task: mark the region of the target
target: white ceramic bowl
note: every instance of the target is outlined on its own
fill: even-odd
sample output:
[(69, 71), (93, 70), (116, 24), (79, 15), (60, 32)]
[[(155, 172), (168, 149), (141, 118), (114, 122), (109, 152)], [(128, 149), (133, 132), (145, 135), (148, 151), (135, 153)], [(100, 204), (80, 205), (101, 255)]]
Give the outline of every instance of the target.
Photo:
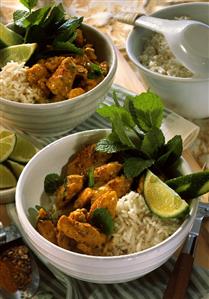
[[(144, 41), (150, 36), (151, 32), (150, 30), (142, 28), (134, 28), (130, 33), (127, 39), (126, 48), (129, 58), (133, 61), (143, 80), (145, 85), (162, 97), (165, 103), (165, 105), (183, 116), (194, 119), (209, 117), (209, 70), (208, 73), (208, 78), (204, 79), (192, 78), (177, 78), (159, 74), (148, 69), (139, 62), (139, 58), (143, 50)], [(189, 3), (185, 4), (173, 5), (153, 13), (152, 16), (163, 18), (172, 19), (179, 16), (191, 16), (192, 20), (197, 20), (209, 24), (209, 3)]]
[(84, 121), (94, 113), (97, 107), (98, 102), (103, 101), (106, 94), (109, 90), (113, 81), (117, 66), (117, 58), (114, 46), (111, 40), (104, 34), (95, 28), (83, 23), (82, 28), (87, 40), (94, 45), (96, 52), (99, 61), (107, 61), (109, 65), (109, 71), (107, 75), (96, 87), (82, 95), (81, 95), (70, 100), (66, 100), (59, 102), (44, 104), (27, 104), (15, 102), (0, 98), (0, 120), (9, 127), (18, 129), (31, 134), (39, 136), (52, 136), (59, 135), (68, 131), (71, 130)]
[[(46, 263), (52, 265), (66, 274), (82, 280), (98, 283), (115, 283), (128, 281), (144, 275), (155, 269), (165, 262), (177, 249), (183, 242), (191, 228), (196, 212), (198, 201), (193, 199), (190, 214), (175, 233), (163, 242), (149, 249), (136, 253), (122, 256), (110, 257), (102, 257), (90, 256), (65, 250), (49, 242), (37, 232), (31, 224), (28, 218), (28, 208), (33, 207), (40, 204), (40, 198), (43, 191), (43, 184), (46, 174), (51, 173), (60, 173), (62, 166), (68, 161), (69, 157), (79, 149), (82, 145), (95, 142), (107, 134), (107, 130), (91, 130), (66, 136), (52, 143), (37, 153), (27, 165), (20, 176), (17, 186), (16, 193), (16, 207), (22, 233), (27, 243)], [(186, 173), (190, 172), (189, 167), (184, 160), (183, 165), (183, 172)]]

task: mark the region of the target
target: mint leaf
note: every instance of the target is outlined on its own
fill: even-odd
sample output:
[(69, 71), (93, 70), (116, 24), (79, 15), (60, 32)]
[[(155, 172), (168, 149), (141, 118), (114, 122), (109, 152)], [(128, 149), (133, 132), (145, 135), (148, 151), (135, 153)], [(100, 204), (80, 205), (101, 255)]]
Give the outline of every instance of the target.
[(113, 99), (115, 103), (116, 106), (119, 107), (120, 107), (119, 100), (117, 94), (115, 90), (113, 90)]
[(65, 42), (69, 40), (72, 35), (76, 30), (78, 28), (79, 28), (83, 20), (83, 17), (73, 17), (75, 18), (71, 18), (64, 22), (57, 30), (55, 39), (56, 41), (60, 41)]
[(134, 101), (133, 103), (134, 98), (131, 96), (127, 96), (124, 103), (124, 106), (130, 113), (134, 122), (141, 131), (141, 126), (138, 120), (137, 115), (137, 110), (134, 105)]
[(149, 131), (151, 128), (156, 127), (160, 128), (162, 122), (163, 116), (163, 105), (161, 100), (160, 97), (151, 92), (146, 92), (134, 97), (133, 102), (136, 109), (135, 113), (137, 118), (137, 123), (142, 131), (145, 132)]
[(37, 209), (33, 208), (29, 208), (28, 211), (28, 215), (29, 213), (28, 217), (30, 222), (33, 226), (34, 227), (36, 226), (38, 218), (38, 213)]
[(123, 121), (120, 116), (120, 114), (116, 112), (113, 117), (112, 120), (112, 129), (115, 134), (117, 134), (118, 138), (119, 138), (121, 143), (130, 147), (131, 148), (135, 148), (135, 146), (134, 144), (129, 137), (125, 129), (124, 130), (124, 125)]
[(101, 115), (102, 117), (107, 118), (111, 123), (116, 117), (120, 118), (123, 124), (123, 126), (125, 126), (129, 128), (134, 128), (135, 125), (131, 115), (124, 107), (113, 105), (109, 106), (104, 104), (99, 108), (97, 109), (97, 113)]
[[(44, 23), (44, 26), (42, 26), (46, 29), (47, 28), (54, 30), (52, 29), (55, 28), (59, 28), (60, 24), (64, 22), (64, 18), (65, 14), (64, 9), (61, 3), (59, 5), (55, 6), (53, 6), (51, 10), (49, 15)], [(49, 27), (50, 25), (50, 28)]]
[(101, 69), (99, 65), (94, 63), (90, 63), (88, 74), (88, 78), (91, 79), (93, 79), (97, 77), (102, 75), (102, 73)]
[(182, 139), (181, 136), (177, 135), (167, 142), (167, 143), (164, 147), (163, 154), (158, 158), (156, 162), (156, 166), (163, 168), (167, 165), (170, 167), (171, 166), (181, 157), (183, 149)]
[(144, 170), (148, 168), (152, 165), (154, 164), (154, 160), (151, 159), (147, 160), (143, 159), (139, 157), (133, 157), (126, 159), (124, 165), (124, 172), (125, 176), (129, 178), (132, 177), (136, 177), (140, 175)]
[(80, 48), (79, 48), (72, 43), (68, 41), (67, 42), (63, 42), (55, 40), (53, 43), (53, 45), (54, 49), (59, 50), (66, 50), (71, 53), (75, 53), (76, 54), (81, 55), (83, 54), (83, 50)]
[(141, 147), (141, 151), (145, 153), (148, 157), (155, 158), (158, 156), (159, 152), (162, 148), (165, 143), (165, 138), (161, 130), (157, 128), (152, 128), (151, 130), (146, 133), (142, 142)]
[(24, 23), (23, 25), (24, 20), (28, 17), (30, 13), (28, 11), (22, 10), (16, 10), (13, 14), (13, 20), (15, 25), (19, 27), (24, 27)]
[(95, 209), (92, 215), (90, 220), (90, 224), (91, 224), (99, 229), (104, 233), (107, 235), (110, 235), (113, 231), (114, 224), (113, 221), (112, 217), (110, 213), (107, 208), (99, 208)]
[(20, 0), (20, 4), (21, 3), (27, 8), (30, 10), (36, 6), (38, 1), (39, 0)]
[(122, 144), (121, 142), (117, 141), (117, 142), (108, 138), (104, 138), (97, 142), (96, 147), (96, 151), (104, 152), (109, 153), (114, 153), (129, 149), (129, 147)]
[(51, 6), (45, 6), (45, 7), (38, 9), (34, 11), (27, 16), (22, 20), (22, 25), (25, 29), (26, 28), (36, 25), (39, 25), (44, 22), (48, 14), (51, 9)]
[(58, 187), (62, 185), (63, 183), (64, 182), (62, 177), (55, 173), (51, 173), (51, 174), (46, 175), (44, 182), (44, 188), (45, 192), (49, 194), (53, 194), (58, 188)]

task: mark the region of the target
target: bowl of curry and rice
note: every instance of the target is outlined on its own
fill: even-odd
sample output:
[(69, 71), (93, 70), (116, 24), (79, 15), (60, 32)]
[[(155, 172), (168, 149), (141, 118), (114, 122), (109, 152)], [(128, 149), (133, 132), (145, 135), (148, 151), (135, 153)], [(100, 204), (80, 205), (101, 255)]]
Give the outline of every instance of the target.
[[(18, 182), (16, 197), (16, 207), (22, 234), (26, 242), (46, 265), (51, 266), (72, 277), (86, 281), (98, 283), (116, 283), (128, 281), (142, 276), (152, 271), (167, 261), (182, 244), (190, 230), (197, 210), (198, 201), (195, 199), (190, 202), (190, 210), (186, 217), (177, 219), (164, 219), (152, 213), (145, 202), (143, 194), (139, 189), (140, 184), (133, 181), (123, 175), (123, 165), (119, 157), (96, 151), (95, 144), (110, 133), (111, 130), (99, 129), (72, 134), (62, 138), (52, 143), (40, 151), (26, 166)], [(181, 170), (185, 175), (191, 171), (187, 163), (182, 159)], [(65, 174), (61, 180), (60, 173)]]
[[(71, 130), (89, 117), (95, 112), (98, 102), (102, 101), (111, 86), (116, 71), (117, 63), (116, 55), (114, 47), (110, 39), (105, 35), (95, 28), (84, 24), (82, 17), (69, 17), (64, 14), (61, 4), (52, 7), (43, 23), (39, 33), (33, 31), (38, 29), (31, 27), (27, 36), (28, 40), (24, 44), (27, 30), (17, 23), (10, 25), (6, 35), (12, 35), (12, 38), (4, 40), (5, 44), (1, 47), (0, 52), (1, 56), (0, 63), (0, 101), (1, 119), (8, 126), (39, 136), (54, 136)], [(59, 18), (57, 22), (53, 19), (53, 9), (57, 18)], [(4, 26), (3, 31), (7, 30)]]

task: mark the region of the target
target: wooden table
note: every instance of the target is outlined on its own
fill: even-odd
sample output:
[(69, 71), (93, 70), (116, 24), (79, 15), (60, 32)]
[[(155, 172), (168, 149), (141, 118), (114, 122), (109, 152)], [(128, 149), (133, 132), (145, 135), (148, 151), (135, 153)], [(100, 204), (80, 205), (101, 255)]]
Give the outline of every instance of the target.
[[(134, 92), (139, 93), (145, 90), (144, 86), (142, 84), (131, 67), (128, 63), (123, 57), (119, 51), (118, 53), (118, 67), (115, 79), (115, 83), (116, 83)], [(209, 269), (209, 236), (207, 228), (209, 227), (209, 220), (206, 220), (203, 225), (201, 231), (198, 244), (196, 253), (195, 262), (199, 265)], [(4, 225), (8, 225), (10, 222), (6, 209), (6, 205), (0, 205), (0, 219)], [(188, 161), (191, 167), (194, 171), (198, 171), (200, 168), (188, 150), (184, 154), (185, 159)], [(208, 201), (208, 198), (205, 198), (205, 201)]]

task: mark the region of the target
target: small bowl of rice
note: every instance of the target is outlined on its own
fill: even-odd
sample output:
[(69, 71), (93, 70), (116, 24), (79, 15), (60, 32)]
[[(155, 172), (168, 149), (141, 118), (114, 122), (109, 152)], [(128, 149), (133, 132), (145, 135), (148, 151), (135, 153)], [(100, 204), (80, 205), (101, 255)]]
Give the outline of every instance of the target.
[[(184, 117), (191, 119), (208, 118), (209, 116), (209, 69), (207, 78), (201, 78), (194, 74), (180, 63), (175, 57), (169, 48), (167, 43), (163, 35), (143, 28), (135, 27), (129, 34), (126, 45), (126, 49), (129, 57), (136, 67), (136, 69), (145, 86), (155, 92), (163, 99), (166, 106)], [(209, 24), (209, 3), (187, 3), (183, 4), (173, 5), (160, 10), (152, 14), (152, 16), (168, 19), (190, 19), (200, 21), (206, 24)]]
[[(73, 95), (71, 90), (64, 99), (60, 99), (55, 90), (59, 89), (61, 94), (65, 90), (60, 87), (66, 80), (66, 89), (72, 80), (68, 79), (70, 67), (75, 68), (75, 64), (70, 57), (54, 57), (54, 61), (47, 59), (44, 68), (42, 62), (34, 64), (30, 69), (32, 71), (29, 73), (28, 66), (23, 63), (13, 61), (9, 61), (0, 71), (0, 120), (9, 127), (37, 136), (47, 137), (50, 136), (58, 136), (71, 130), (91, 116), (96, 110), (98, 103), (104, 100), (104, 98), (111, 86), (116, 72), (117, 64), (117, 58), (115, 49), (113, 43), (107, 36), (97, 29), (86, 24), (81, 25), (83, 35), (88, 43), (85, 49), (85, 53), (89, 52), (87, 56), (95, 55), (91, 58), (97, 61), (91, 65), (95, 66), (97, 63), (102, 71), (103, 62), (105, 63), (106, 71), (103, 79), (97, 82), (97, 84), (93, 84), (96, 79), (89, 78), (87, 88), (73, 88)], [(51, 76), (47, 79), (51, 89), (53, 97), (49, 100), (43, 97), (43, 91), (42, 86), (47, 87), (44, 81), (36, 79), (42, 70)], [(76, 76), (73, 84), (79, 83), (78, 82), (87, 70), (82, 65), (82, 61), (76, 64)], [(56, 59), (63, 59), (56, 69)], [(39, 82), (39, 86), (32, 85), (34, 79)], [(53, 75), (49, 74), (53, 67)]]
[[(162, 219), (153, 214), (148, 208), (142, 195), (133, 191), (127, 193), (118, 199), (116, 209), (116, 216), (114, 219), (114, 229), (111, 236), (110, 242), (107, 242), (104, 246), (102, 255), (96, 254), (82, 253), (78, 251), (69, 250), (66, 246), (75, 246), (71, 238), (67, 240), (71, 243), (66, 243), (67, 239), (63, 237), (59, 239), (59, 243), (54, 243), (41, 234), (41, 232), (36, 230), (30, 216), (29, 208), (42, 205), (44, 200), (43, 193), (45, 176), (50, 173), (61, 173), (62, 168), (76, 152), (82, 149), (84, 145), (89, 145), (93, 144), (110, 133), (110, 130), (100, 129), (97, 130), (85, 131), (66, 136), (52, 143), (38, 152), (34, 158), (27, 164), (18, 182), (16, 194), (16, 208), (20, 224), (19, 228), (24, 238), (29, 246), (48, 267), (52, 269), (57, 269), (69, 276), (86, 281), (97, 283), (117, 283), (129, 281), (142, 276), (150, 272), (159, 267), (169, 259), (183, 243), (191, 228), (196, 214), (198, 203), (197, 199), (190, 201), (190, 211), (188, 215), (184, 220), (170, 219)], [(182, 160), (181, 170), (183, 174), (191, 172), (191, 171), (186, 161)], [(79, 250), (86, 250), (89, 249), (85, 246)], [(60, 247), (60, 242), (64, 242), (64, 247)], [(33, 182), (33, 186), (31, 190), (31, 182)]]

